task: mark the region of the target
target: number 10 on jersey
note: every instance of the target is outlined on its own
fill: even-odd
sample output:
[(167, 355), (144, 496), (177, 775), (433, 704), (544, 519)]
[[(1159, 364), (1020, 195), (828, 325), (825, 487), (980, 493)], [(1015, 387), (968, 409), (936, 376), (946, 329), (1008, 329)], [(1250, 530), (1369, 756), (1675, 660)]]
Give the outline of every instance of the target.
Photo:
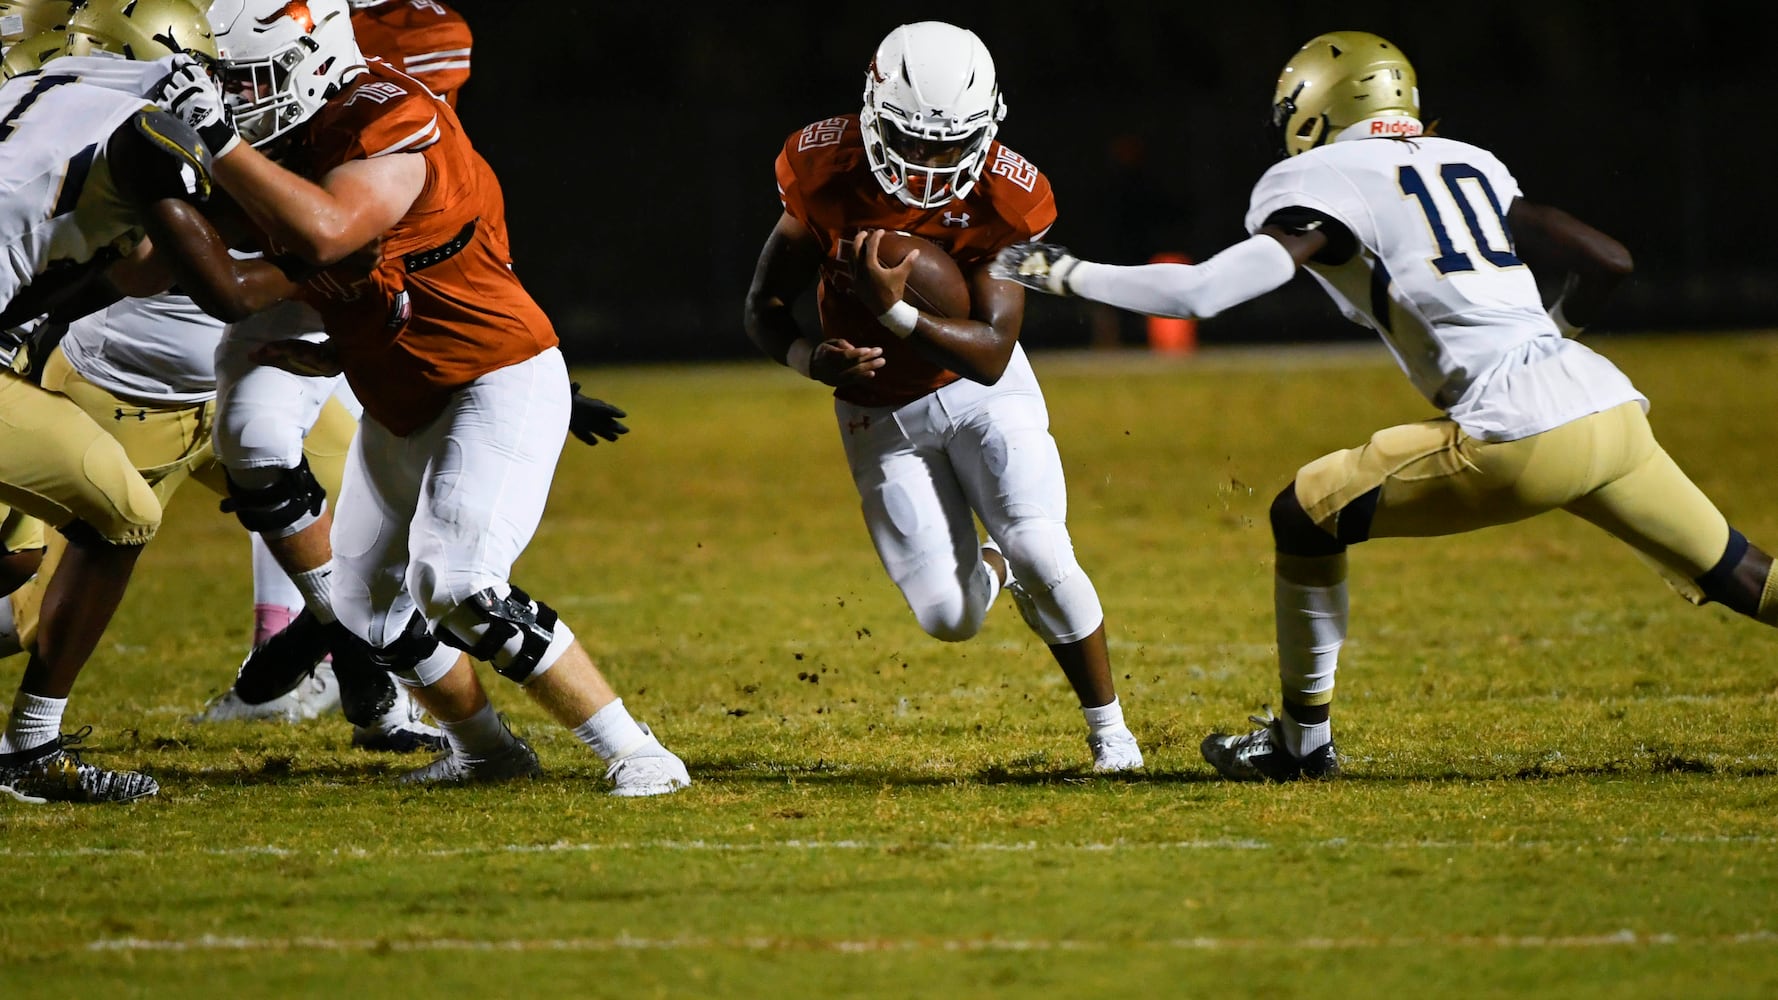
[[(1510, 232), (1498, 199), (1485, 175), (1468, 163), (1446, 163), (1439, 166), (1439, 176), (1459, 210), (1468, 235), (1465, 247), (1459, 248), (1453, 240), (1433, 195), (1419, 171), (1410, 165), (1398, 168), (1398, 180), (1401, 192), (1418, 200), (1441, 253), (1431, 261), (1441, 275), (1476, 270), (1471, 251), (1496, 268), (1519, 267), (1522, 262), (1512, 251)], [(1505, 243), (1504, 249), (1493, 246), (1496, 239)], [(1483, 218), (1494, 224), (1484, 230)]]

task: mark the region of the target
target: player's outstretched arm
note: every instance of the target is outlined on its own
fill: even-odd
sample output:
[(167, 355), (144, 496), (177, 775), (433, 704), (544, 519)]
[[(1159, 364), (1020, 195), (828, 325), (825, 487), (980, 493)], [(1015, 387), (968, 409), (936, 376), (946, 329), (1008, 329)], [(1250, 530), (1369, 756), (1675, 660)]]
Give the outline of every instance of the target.
[(1325, 236), (1318, 232), (1294, 233), (1269, 226), (1247, 240), (1226, 249), (1200, 264), (1107, 265), (1079, 259), (1060, 245), (1030, 241), (1003, 249), (989, 268), (995, 276), (1048, 294), (1077, 296), (1149, 315), (1204, 319), (1279, 288), (1289, 281), (1297, 267), (1325, 247)]
[(831, 339), (817, 343), (805, 337), (792, 312), (793, 305), (816, 279), (823, 255), (818, 242), (807, 227), (785, 212), (763, 246), (744, 305), (743, 324), (750, 339), (766, 355), (809, 378), (835, 387), (871, 378), (883, 364), (880, 347), (856, 347), (845, 340)]
[(1602, 313), (1605, 302), (1618, 285), (1633, 273), (1633, 260), (1625, 245), (1560, 209), (1520, 198), (1515, 199), (1506, 216), (1519, 254), (1536, 272), (1550, 268), (1567, 274), (1563, 289), (1549, 312), (1564, 336), (1574, 336)]
[(970, 286), (971, 316), (966, 319), (953, 319), (921, 311), (904, 301), (907, 283), (919, 251), (911, 251), (896, 267), (885, 266), (878, 255), (884, 229), (858, 233), (852, 244), (853, 291), (863, 305), (889, 329), (906, 340), (928, 359), (975, 382), (992, 386), (1003, 375), (1022, 327), (1024, 296), (1022, 287), (993, 277), (987, 266), (977, 267), (967, 277)]

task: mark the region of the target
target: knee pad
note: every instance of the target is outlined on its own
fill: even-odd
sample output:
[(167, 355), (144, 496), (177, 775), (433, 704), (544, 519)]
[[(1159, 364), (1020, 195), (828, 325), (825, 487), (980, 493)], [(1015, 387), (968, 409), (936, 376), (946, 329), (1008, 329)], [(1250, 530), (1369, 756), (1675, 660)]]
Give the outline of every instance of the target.
[(1048, 645), (1070, 644), (1091, 634), (1103, 622), (1103, 611), (1095, 589), (1074, 556), (1071, 539), (1061, 522), (1046, 520), (1026, 520), (1015, 523), (998, 540), (1013, 577), (1008, 588), (1025, 623)]
[(560, 621), (554, 610), (512, 585), (503, 597), (494, 586), (478, 592), (442, 618), (437, 633), (441, 642), (468, 653), (472, 657), (492, 664), (499, 674), (521, 685), (549, 668), (573, 640), (572, 632)]
[(1269, 516), (1276, 551), (1296, 556), (1317, 557), (1338, 555), (1344, 552), (1347, 546), (1367, 540), (1380, 489), (1369, 492), (1342, 511), (1339, 523), (1339, 536), (1335, 537), (1315, 523), (1301, 505), (1293, 482), (1281, 491), (1270, 506)]
[(318, 520), (326, 505), (326, 494), (310, 470), (308, 462), (304, 457), (294, 469), (262, 470), (271, 477), (270, 484), (257, 488), (243, 484), (237, 477), (245, 474), (229, 470), (227, 477), (229, 496), (221, 502), (220, 509), (226, 513), (234, 513), (247, 530), (272, 538), (282, 538), (295, 534)]
[(1076, 571), (1065, 580), (1047, 589), (1032, 589), (1016, 577), (1008, 589), (1022, 618), (1030, 629), (1047, 645), (1053, 646), (1074, 643), (1089, 636), (1103, 624), (1104, 614), (1094, 586), (1084, 572), (1080, 572)]
[(971, 615), (968, 608), (962, 608), (962, 615), (951, 613), (957, 609), (947, 606), (927, 606), (913, 608), (917, 623), (930, 636), (943, 642), (962, 642), (971, 638), (979, 632), (984, 615)]

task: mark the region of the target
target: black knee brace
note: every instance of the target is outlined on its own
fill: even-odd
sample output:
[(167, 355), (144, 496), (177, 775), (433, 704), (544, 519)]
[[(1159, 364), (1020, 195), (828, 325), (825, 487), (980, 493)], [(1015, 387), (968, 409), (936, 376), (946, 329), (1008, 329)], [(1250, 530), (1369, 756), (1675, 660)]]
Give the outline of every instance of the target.
[(326, 493), (313, 475), (305, 456), (295, 468), (279, 470), (278, 480), (271, 486), (255, 489), (240, 485), (231, 474), (227, 479), (229, 497), (221, 502), (220, 509), (226, 513), (234, 513), (247, 530), (257, 533), (274, 533), (282, 531), (305, 517), (317, 517), (325, 507)]
[(391, 673), (413, 676), (414, 668), (436, 651), (438, 643), (427, 627), (423, 617), (415, 612), (400, 637), (385, 647), (373, 647), (336, 621), (330, 627), (334, 670), (340, 686), (342, 713), (356, 726), (372, 726), (393, 707), (396, 695)]
[(1368, 540), (1372, 521), (1380, 498), (1380, 487), (1369, 491), (1340, 510), (1337, 521), (1337, 536), (1331, 535), (1311, 519), (1298, 500), (1293, 482), (1277, 495), (1270, 508), (1270, 520), (1276, 550), (1284, 554), (1305, 557), (1321, 557), (1341, 554), (1350, 545)]
[(486, 626), (479, 638), (459, 635), (451, 629), (448, 615), (437, 630), (439, 640), (480, 660), (491, 663), (502, 676), (522, 684), (534, 673), (553, 639), (559, 616), (549, 607), (513, 585), (508, 595), (502, 599), (492, 587), (474, 594), (457, 609), (474, 615), (476, 626)]

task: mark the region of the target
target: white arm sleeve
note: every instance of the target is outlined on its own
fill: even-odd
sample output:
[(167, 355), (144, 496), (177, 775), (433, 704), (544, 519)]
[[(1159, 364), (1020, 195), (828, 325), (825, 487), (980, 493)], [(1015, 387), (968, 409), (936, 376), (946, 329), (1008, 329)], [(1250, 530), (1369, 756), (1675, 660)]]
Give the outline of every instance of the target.
[(1219, 253), (1199, 265), (1157, 264), (1134, 266), (1115, 266), (1082, 261), (1067, 274), (1068, 287), (1076, 295), (1143, 314), (1184, 318), (1206, 318), (1284, 286), (1296, 272), (1295, 261), (1278, 240), (1258, 234)]

